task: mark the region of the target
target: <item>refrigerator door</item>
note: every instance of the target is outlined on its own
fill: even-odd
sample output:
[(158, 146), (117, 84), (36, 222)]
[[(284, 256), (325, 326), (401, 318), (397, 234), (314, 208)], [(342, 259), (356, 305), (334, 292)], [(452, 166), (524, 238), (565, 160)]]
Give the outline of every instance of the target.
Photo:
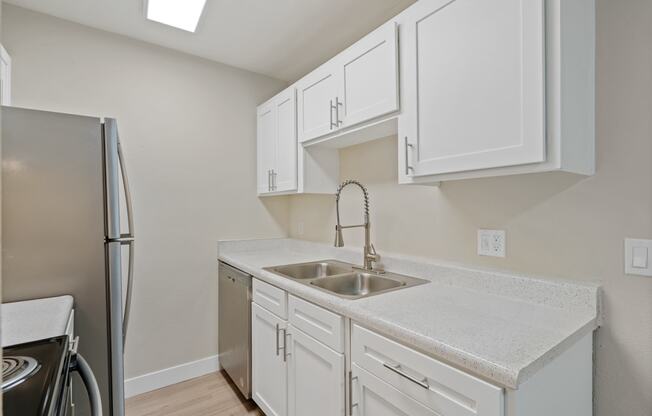
[[(108, 283), (109, 290), (108, 303), (108, 311), (110, 318), (110, 346), (113, 400), (112, 407), (115, 416), (124, 416), (124, 378), (123, 355), (127, 318), (125, 314), (129, 307), (133, 277), (133, 245), (134, 241), (132, 233), (133, 223), (129, 186), (121, 148), (118, 135), (117, 124), (114, 119), (106, 119), (103, 124), (105, 153), (105, 184), (106, 218), (105, 222)], [(124, 266), (122, 258), (122, 246), (127, 246), (129, 250), (128, 254), (126, 293), (123, 292), (123, 274)], [(128, 230), (123, 233), (121, 227), (121, 195), (125, 196)], [(123, 307), (123, 297), (126, 297), (127, 304)]]
[(111, 359), (111, 384), (112, 396), (111, 401), (112, 416), (125, 416), (124, 388), (124, 371), (122, 325), (122, 277), (121, 242), (108, 242), (105, 244), (106, 250), (108, 281), (108, 291), (110, 323), (109, 330), (111, 335), (109, 341), (109, 352)]
[[(111, 369), (114, 364), (109, 353), (109, 318), (107, 314), (107, 270), (105, 240), (105, 212), (102, 128), (100, 118), (71, 115), (2, 106), (2, 251), (2, 301), (7, 302), (72, 294), (75, 300), (75, 333), (80, 336), (79, 351), (89, 363), (99, 383), (105, 415), (111, 415)], [(78, 376), (74, 374), (73, 389), (75, 404), (75, 416), (89, 415), (88, 399)]]
[[(123, 291), (122, 295), (123, 303), (122, 335), (123, 345), (126, 341), (127, 330), (129, 321), (134, 277), (134, 256), (135, 244), (133, 211), (131, 194), (123, 148), (120, 142), (116, 120), (107, 118), (104, 123), (106, 147), (106, 173), (107, 212), (106, 233), (108, 242), (119, 242), (128, 249), (125, 255), (127, 261), (123, 262), (122, 273), (126, 280), (123, 285)], [(124, 211), (126, 218), (122, 216)]]
[(120, 140), (118, 138), (118, 153), (122, 182), (121, 193), (124, 197), (124, 203), (126, 215), (126, 222), (121, 220), (121, 225), (126, 223), (128, 227), (124, 233), (121, 226), (121, 238), (124, 240), (122, 245), (126, 245), (128, 249), (127, 253), (126, 271), (123, 263), (123, 272), (126, 273), (127, 279), (126, 285), (123, 289), (124, 293), (123, 336), (123, 346), (126, 342), (128, 326), (130, 317), (130, 311), (133, 291), (134, 273), (134, 258), (135, 242), (134, 225), (132, 200), (124, 153)]

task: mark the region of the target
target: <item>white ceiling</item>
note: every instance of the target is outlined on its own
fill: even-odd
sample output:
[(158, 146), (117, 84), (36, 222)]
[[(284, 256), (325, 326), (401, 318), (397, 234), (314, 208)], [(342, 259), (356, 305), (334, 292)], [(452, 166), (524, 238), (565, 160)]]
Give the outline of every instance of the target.
[(145, 20), (143, 0), (5, 0), (5, 2), (97, 28), (131, 37), (288, 81), (296, 80), (405, 8), (416, 0), (208, 0), (205, 11), (196, 33), (189, 33)]

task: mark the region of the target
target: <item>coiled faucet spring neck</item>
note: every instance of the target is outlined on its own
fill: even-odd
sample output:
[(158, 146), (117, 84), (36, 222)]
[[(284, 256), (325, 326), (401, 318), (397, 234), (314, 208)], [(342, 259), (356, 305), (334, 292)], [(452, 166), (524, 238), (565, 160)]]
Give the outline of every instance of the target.
[[(373, 263), (378, 261), (380, 257), (376, 252), (370, 241), (370, 232), (369, 195), (367, 189), (359, 181), (349, 179), (343, 182), (338, 187), (336, 193), (336, 214), (337, 218), (335, 242), (335, 247), (344, 247), (342, 230), (346, 228), (364, 228), (365, 232), (365, 240), (363, 265), (364, 269), (373, 270)], [(364, 199), (364, 223), (359, 225), (341, 226), (339, 204), (342, 190), (349, 185), (357, 185), (362, 191)]]
[(342, 190), (349, 185), (356, 185), (362, 190), (364, 199), (364, 217), (366, 222), (370, 221), (369, 220), (369, 197), (368, 192), (366, 187), (356, 180), (348, 179), (350, 180), (346, 180), (339, 185), (336, 192), (336, 205), (338, 221), (338, 225), (340, 224), (339, 217), (339, 202)]

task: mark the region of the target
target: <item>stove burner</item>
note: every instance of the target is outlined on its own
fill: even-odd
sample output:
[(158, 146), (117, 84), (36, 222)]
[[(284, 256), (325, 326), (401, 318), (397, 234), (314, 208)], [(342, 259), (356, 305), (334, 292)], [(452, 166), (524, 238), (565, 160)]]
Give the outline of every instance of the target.
[(34, 359), (30, 357), (20, 356), (9, 356), (3, 357), (2, 364), (2, 383), (1, 388), (3, 393), (4, 392), (24, 381), (38, 371), (40, 367), (39, 363)]

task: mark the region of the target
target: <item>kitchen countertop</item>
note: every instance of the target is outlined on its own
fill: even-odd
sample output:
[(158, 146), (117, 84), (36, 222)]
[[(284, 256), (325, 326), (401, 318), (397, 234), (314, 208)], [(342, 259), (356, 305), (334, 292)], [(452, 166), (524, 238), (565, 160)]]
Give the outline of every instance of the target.
[(68, 322), (74, 301), (72, 296), (65, 296), (46, 298), (1, 304), (1, 340), (3, 348), (9, 346), (59, 336), (65, 334)]
[(514, 389), (580, 339), (595, 330), (601, 323), (600, 306), (601, 291), (598, 283), (542, 278), (468, 267), (407, 256), (381, 253), (384, 266), (389, 271), (426, 279), (430, 283), (355, 300), (343, 299), (264, 270), (265, 267), (319, 260), (332, 259), (358, 264), (362, 256), (361, 251), (292, 239), (219, 241), (218, 258), (260, 279), (307, 300), (345, 316), (367, 327), (394, 338), (405, 344), (502, 386)]

